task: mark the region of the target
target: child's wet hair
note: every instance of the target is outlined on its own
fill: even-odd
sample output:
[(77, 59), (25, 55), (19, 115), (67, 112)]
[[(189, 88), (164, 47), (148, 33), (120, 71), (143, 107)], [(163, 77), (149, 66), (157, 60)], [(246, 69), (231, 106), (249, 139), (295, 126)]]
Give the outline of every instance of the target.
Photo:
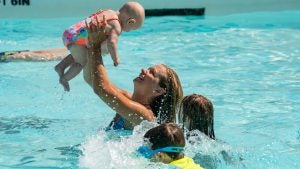
[[(144, 136), (144, 138), (148, 140), (151, 144), (151, 149), (154, 150), (162, 148), (171, 146), (180, 147), (184, 147), (185, 145), (185, 141), (184, 134), (182, 130), (177, 124), (173, 123), (164, 123), (147, 131)], [(183, 155), (183, 153), (167, 153), (172, 159), (176, 159)]]
[(193, 94), (191, 95), (185, 96), (182, 101), (180, 107), (180, 114), (182, 114), (182, 122), (187, 121), (187, 117), (190, 121), (190, 123), (188, 128), (187, 129), (191, 131), (192, 130), (198, 130), (202, 132), (212, 139), (215, 139), (214, 128), (214, 110), (212, 102), (207, 98), (204, 96), (197, 94)]

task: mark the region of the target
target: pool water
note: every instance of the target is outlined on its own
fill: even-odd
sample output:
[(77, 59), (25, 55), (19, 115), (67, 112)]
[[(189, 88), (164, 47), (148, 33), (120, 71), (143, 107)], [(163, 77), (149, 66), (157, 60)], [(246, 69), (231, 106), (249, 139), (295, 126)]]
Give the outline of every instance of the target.
[[(119, 50), (121, 63), (116, 69), (110, 57), (105, 57), (105, 64), (112, 82), (128, 91), (133, 91), (132, 79), (138, 76), (141, 69), (159, 63), (164, 63), (175, 69), (181, 79), (185, 95), (196, 93), (204, 95), (212, 100), (215, 110), (215, 133), (219, 141), (213, 142), (204, 137), (200, 143), (187, 145), (186, 154), (196, 159), (199, 154), (209, 157), (213, 166), (219, 168), (300, 168), (300, 20), (300, 11), (286, 11), (282, 12), (264, 12), (215, 17), (184, 16), (154, 17), (146, 18), (145, 25), (139, 30), (121, 35), (119, 42)], [(106, 132), (100, 129), (107, 126), (115, 113), (96, 96), (80, 75), (70, 82), (71, 88), (70, 93), (65, 93), (59, 84), (57, 75), (53, 68), (59, 61), (39, 62), (18, 62), (0, 63), (0, 168), (37, 168), (132, 168), (170, 168), (170, 166), (151, 163), (134, 152), (141, 143), (143, 132), (154, 124), (144, 123), (136, 128), (133, 133), (124, 131)], [(29, 50), (48, 49), (62, 47), (61, 35), (66, 27), (83, 18), (52, 19), (18, 20), (0, 20), (0, 51)], [(220, 153), (225, 150), (233, 160), (228, 162)]]

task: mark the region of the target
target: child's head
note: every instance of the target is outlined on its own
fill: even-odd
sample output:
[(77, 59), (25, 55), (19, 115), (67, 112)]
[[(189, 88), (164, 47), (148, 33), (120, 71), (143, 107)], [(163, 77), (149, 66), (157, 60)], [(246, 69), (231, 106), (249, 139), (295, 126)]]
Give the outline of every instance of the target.
[(188, 129), (189, 131), (194, 130), (198, 130), (202, 132), (212, 139), (215, 139), (214, 128), (213, 124), (214, 118), (213, 113), (214, 111), (212, 102), (207, 98), (201, 95), (195, 94), (191, 94), (193, 95), (185, 96), (183, 99), (180, 106), (180, 110), (178, 115), (179, 123), (183, 123), (184, 127)]
[(164, 123), (147, 131), (144, 136), (145, 146), (140, 147), (139, 152), (143, 154), (145, 157), (150, 158), (154, 161), (159, 161), (165, 163), (169, 163), (175, 160), (180, 159), (184, 157), (183, 150), (184, 150), (185, 142), (184, 134), (182, 130), (179, 126), (174, 123)]
[(126, 32), (128, 32), (132, 30), (135, 30), (141, 27), (144, 21), (145, 17), (145, 11), (143, 7), (137, 2), (127, 2), (119, 9), (120, 15), (119, 17), (121, 22), (122, 30)]

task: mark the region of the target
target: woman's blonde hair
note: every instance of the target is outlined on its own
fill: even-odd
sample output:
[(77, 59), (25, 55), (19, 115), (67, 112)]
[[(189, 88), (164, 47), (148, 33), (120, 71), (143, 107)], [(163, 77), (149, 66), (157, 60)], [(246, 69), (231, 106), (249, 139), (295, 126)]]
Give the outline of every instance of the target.
[(161, 95), (154, 98), (150, 104), (150, 106), (154, 114), (157, 118), (157, 122), (161, 124), (161, 123), (170, 122), (175, 122), (177, 112), (181, 99), (182, 101), (183, 93), (180, 80), (178, 76), (174, 70), (163, 64), (162, 65), (167, 69), (165, 78), (164, 76), (160, 77), (160, 81), (159, 83), (160, 87), (164, 88), (165, 89), (165, 93)]

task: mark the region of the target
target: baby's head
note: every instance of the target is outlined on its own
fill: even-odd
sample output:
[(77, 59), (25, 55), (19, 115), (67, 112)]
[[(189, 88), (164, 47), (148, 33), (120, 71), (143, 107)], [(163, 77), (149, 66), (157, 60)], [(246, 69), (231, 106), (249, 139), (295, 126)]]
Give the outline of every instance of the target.
[(183, 150), (184, 150), (185, 142), (184, 134), (182, 130), (179, 126), (174, 123), (164, 123), (147, 131), (144, 136), (145, 145), (141, 147), (137, 150), (147, 158), (151, 158), (153, 161), (157, 161), (165, 163), (169, 163), (173, 161), (184, 157)]
[(145, 11), (143, 7), (137, 2), (128, 2), (124, 4), (119, 10), (120, 13), (119, 18), (121, 22), (122, 30), (126, 32), (128, 32), (132, 30), (135, 30), (141, 27), (144, 21), (145, 17)]
[(180, 110), (178, 114), (178, 118), (180, 123), (181, 123), (189, 130), (198, 130), (202, 132), (212, 139), (215, 139), (214, 128), (213, 124), (214, 120), (214, 116), (213, 113), (214, 111), (212, 102), (207, 98), (201, 95), (195, 94), (191, 94), (193, 95), (185, 96), (183, 99), (180, 106)]

